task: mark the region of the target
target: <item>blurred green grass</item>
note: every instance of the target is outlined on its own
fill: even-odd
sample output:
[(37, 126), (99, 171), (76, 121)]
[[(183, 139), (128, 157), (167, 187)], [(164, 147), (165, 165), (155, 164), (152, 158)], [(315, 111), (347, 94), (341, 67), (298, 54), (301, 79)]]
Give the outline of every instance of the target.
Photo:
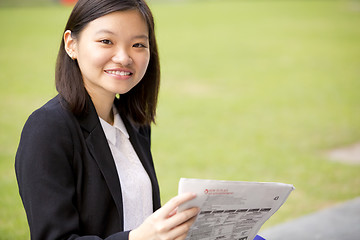
[[(295, 184), (296, 188), (284, 206), (266, 223), (267, 227), (360, 195), (360, 165), (349, 165), (328, 161), (325, 154), (326, 150), (360, 141), (360, 27), (360, 1), (227, 1), (150, 1), (156, 20), (162, 67), (162, 87), (160, 97), (157, 124), (153, 129), (152, 148), (164, 202), (177, 193), (177, 184), (180, 177), (185, 177), (251, 181), (277, 181)], [(34, 8), (0, 8), (0, 100), (0, 239), (28, 239), (28, 232), (25, 215), (18, 194), (13, 167), (14, 157), (22, 127), (28, 115), (57, 93), (54, 88), (54, 65), (61, 34), (71, 9), (58, 6)]]
[(59, 2), (59, 0), (0, 0), (0, 7), (4, 7), (8, 8), (8, 7), (12, 8), (17, 7), (25, 7), (42, 6), (46, 6), (57, 5)]

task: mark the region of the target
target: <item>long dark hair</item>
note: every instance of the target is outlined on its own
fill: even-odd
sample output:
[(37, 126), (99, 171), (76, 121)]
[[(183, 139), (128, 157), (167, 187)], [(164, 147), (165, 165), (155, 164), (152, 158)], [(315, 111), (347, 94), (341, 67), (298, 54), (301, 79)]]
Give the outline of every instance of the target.
[[(154, 29), (154, 20), (151, 12), (144, 0), (79, 0), (72, 11), (64, 31), (71, 30), (72, 36), (76, 38), (88, 23), (100, 17), (113, 12), (131, 10), (136, 9), (142, 14), (147, 24), (149, 32), (150, 56), (150, 60), (145, 74), (142, 80), (132, 89), (128, 92), (120, 95), (120, 110), (137, 124), (144, 125), (150, 124), (155, 122), (156, 109), (160, 82), (160, 65)], [(60, 95), (64, 98), (72, 112), (78, 116), (84, 113), (84, 111), (89, 103), (89, 99), (85, 88), (80, 70), (76, 60), (72, 60), (66, 53), (64, 39), (62, 39), (57, 59), (55, 77), (56, 88)]]

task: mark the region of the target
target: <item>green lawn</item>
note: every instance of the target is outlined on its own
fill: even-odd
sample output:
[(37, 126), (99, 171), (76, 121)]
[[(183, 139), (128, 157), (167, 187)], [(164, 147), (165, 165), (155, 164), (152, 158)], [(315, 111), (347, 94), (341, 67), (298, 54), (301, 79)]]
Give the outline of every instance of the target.
[(25, 7), (42, 6), (49, 6), (59, 4), (60, 0), (0, 0), (0, 7), (9, 7), (13, 8), (14, 7)]
[[(266, 227), (324, 208), (360, 195), (360, 165), (350, 165), (328, 161), (325, 154), (326, 150), (360, 141), (360, 2), (343, 0), (335, 1), (217, 1), (150, 1), (156, 19), (158, 39), (162, 65), (162, 86), (159, 105), (157, 124), (153, 129), (152, 148), (164, 202), (176, 194), (179, 177), (251, 181), (279, 181), (293, 184), (296, 188), (284, 206), (266, 223)], [(13, 167), (14, 157), (22, 127), (28, 115), (56, 93), (54, 86), (54, 65), (61, 34), (70, 10), (63, 7), (50, 6), (34, 8), (0, 8), (0, 221), (0, 239), (22, 240), (29, 239), (26, 219), (18, 193)]]

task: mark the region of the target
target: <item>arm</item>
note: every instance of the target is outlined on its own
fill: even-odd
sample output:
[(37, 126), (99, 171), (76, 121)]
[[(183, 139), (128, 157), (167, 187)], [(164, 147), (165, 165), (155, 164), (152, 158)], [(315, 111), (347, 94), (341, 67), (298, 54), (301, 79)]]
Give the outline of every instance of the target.
[[(75, 177), (71, 162), (72, 163), (74, 156), (74, 146), (72, 134), (75, 130), (68, 125), (69, 119), (67, 119), (58, 111), (48, 111), (43, 108), (30, 116), (24, 127), (16, 156), (15, 167), (20, 193), (26, 211), (32, 239), (37, 240), (71, 239), (96, 240), (103, 239), (98, 236), (80, 236), (81, 230), (79, 224), (79, 215), (75, 203)], [(106, 238), (110, 240), (128, 239), (128, 232), (120, 232)]]

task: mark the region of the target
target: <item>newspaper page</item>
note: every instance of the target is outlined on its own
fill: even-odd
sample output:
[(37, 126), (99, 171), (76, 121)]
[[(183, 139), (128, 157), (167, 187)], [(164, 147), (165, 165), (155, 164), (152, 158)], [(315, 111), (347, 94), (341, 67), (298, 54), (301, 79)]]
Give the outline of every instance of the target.
[(200, 211), (195, 222), (189, 232), (186, 240), (253, 240), (260, 228), (280, 207), (284, 203), (291, 192), (294, 188), (293, 185), (281, 183), (261, 182), (224, 181), (214, 180), (207, 180), (180, 178), (178, 193), (191, 192), (198, 194), (196, 198), (180, 206), (179, 211), (194, 207), (199, 207)]

